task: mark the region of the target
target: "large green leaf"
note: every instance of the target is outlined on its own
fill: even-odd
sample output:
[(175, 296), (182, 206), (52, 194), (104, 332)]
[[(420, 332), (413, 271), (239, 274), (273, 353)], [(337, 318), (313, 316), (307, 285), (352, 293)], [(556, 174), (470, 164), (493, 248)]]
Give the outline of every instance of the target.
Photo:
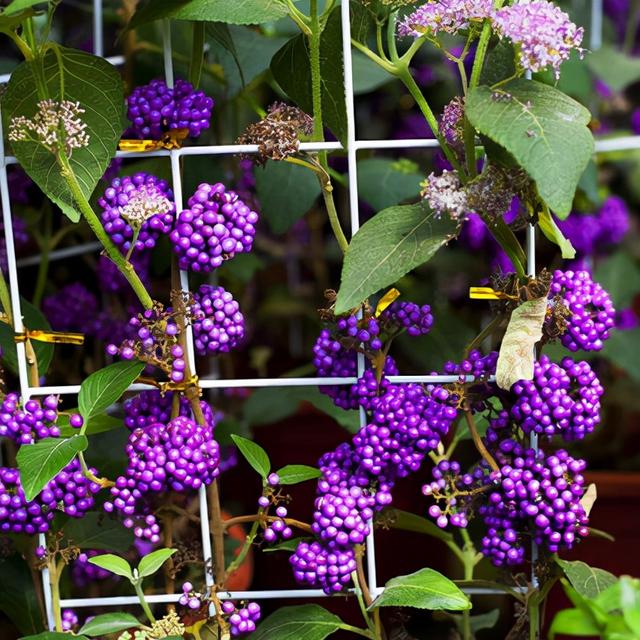
[(253, 468), (264, 480), (269, 475), (271, 464), (268, 456), (265, 450), (258, 444), (248, 439), (232, 433), (231, 437), (233, 441), (247, 461)]
[(335, 313), (339, 314), (357, 306), (370, 295), (392, 284), (414, 268), (426, 262), (445, 244), (454, 237), (458, 227), (447, 215), (437, 218), (422, 202), (414, 205), (394, 206), (381, 211), (363, 225), (353, 238), (346, 253), (342, 271), (341, 284), (336, 303)]
[(579, 594), (586, 598), (593, 599), (609, 587), (616, 582), (616, 577), (608, 571), (590, 566), (584, 562), (580, 561), (569, 561), (557, 559), (557, 563), (561, 567), (572, 586)]
[(22, 446), (19, 450), (16, 457), (20, 473), (21, 484), (27, 501), (33, 500), (42, 490), (48, 482), (73, 460), (77, 453), (85, 450), (89, 444), (86, 436), (77, 434), (69, 438), (47, 438), (32, 444)]
[(140, 623), (135, 617), (130, 614), (122, 612), (97, 615), (83, 625), (79, 632), (90, 637), (96, 637), (119, 632), (134, 627), (139, 627)]
[[(85, 111), (82, 115), (90, 139), (87, 147), (74, 150), (70, 162), (84, 195), (89, 198), (115, 154), (117, 145), (124, 128), (124, 98), (121, 78), (118, 70), (102, 58), (87, 53), (60, 47), (61, 69), (53, 52), (48, 52), (42, 62), (49, 95), (52, 99), (77, 101)], [(74, 222), (79, 220), (80, 214), (67, 184), (62, 177), (53, 155), (36, 142), (25, 141), (13, 143), (13, 150), (23, 168), (49, 198)], [(39, 98), (31, 63), (24, 62), (12, 74), (2, 104), (6, 131), (13, 116), (25, 116), (30, 118), (34, 115)]]
[[(338, 6), (330, 16), (321, 37), (320, 62), (322, 73), (322, 109), (324, 122), (337, 138), (345, 145), (347, 130), (347, 126), (344, 90), (340, 9)], [(307, 38), (302, 34), (292, 39), (275, 54), (270, 65), (274, 77), (284, 92), (306, 112), (313, 115), (309, 50)]]
[(640, 269), (636, 261), (626, 251), (618, 251), (612, 255), (598, 261), (594, 273), (594, 279), (609, 293), (616, 308), (620, 310), (630, 305), (640, 289)]
[(13, 16), (21, 12), (31, 8), (37, 5), (45, 5), (49, 4), (49, 0), (12, 0), (0, 13), (1, 16)]
[(420, 183), (424, 177), (418, 170), (417, 166), (406, 160), (394, 160), (386, 158), (369, 158), (358, 163), (358, 188), (359, 196), (369, 204), (377, 211), (396, 205), (410, 198), (415, 199), (420, 190)]
[(558, 612), (554, 618), (549, 631), (549, 640), (554, 640), (557, 634), (582, 637), (589, 636), (600, 636), (600, 628), (582, 610), (577, 609), (566, 609)]
[(136, 361), (122, 361), (110, 365), (93, 373), (83, 381), (78, 397), (79, 410), (85, 421), (90, 421), (93, 417), (102, 413), (118, 399), (140, 374), (144, 368), (144, 363)]
[(450, 580), (435, 570), (429, 568), (425, 568), (412, 574), (395, 578), (386, 583), (383, 593), (372, 603), (371, 608), (390, 606), (399, 606), (435, 610), (466, 610), (471, 608), (471, 602), (463, 592)]
[(316, 176), (312, 171), (301, 166), (282, 161), (270, 161), (264, 167), (255, 169), (256, 190), (261, 213), (267, 220), (274, 233), (280, 234), (286, 231), (309, 210), (321, 193), (320, 185)]
[(279, 477), (281, 485), (291, 485), (300, 483), (305, 481), (319, 478), (322, 475), (319, 469), (307, 465), (293, 464), (282, 467), (276, 472)]
[(105, 513), (89, 512), (81, 518), (71, 518), (61, 526), (66, 539), (75, 546), (84, 549), (107, 550), (116, 551), (124, 553), (130, 548), (134, 541), (133, 531), (122, 526), (122, 522), (108, 518)]
[(303, 605), (284, 607), (279, 609), (264, 620), (252, 635), (252, 640), (323, 640), (340, 629), (342, 622), (338, 617), (316, 604)]
[(129, 23), (128, 28), (134, 28), (143, 24), (164, 18), (213, 22), (222, 22), (234, 24), (258, 24), (275, 20), (284, 17), (288, 12), (286, 3), (280, 0), (216, 0), (149, 0), (139, 6)]
[(159, 549), (148, 554), (142, 558), (138, 566), (138, 573), (140, 577), (144, 577), (152, 575), (158, 571), (161, 567), (178, 549), (165, 549)]
[(587, 126), (592, 116), (587, 109), (555, 88), (538, 82), (519, 79), (510, 82), (495, 90), (487, 86), (480, 86), (470, 91), (466, 100), (466, 115), (476, 129), (508, 151), (527, 172), (536, 183), (540, 196), (559, 217), (565, 217), (570, 213), (577, 184), (593, 152), (594, 146), (592, 135)]
[(69, 640), (72, 638), (75, 640), (88, 640), (87, 636), (81, 635), (71, 635), (71, 633), (50, 631), (46, 631), (36, 635), (24, 636), (19, 639), (22, 640)]
[(108, 571), (126, 578), (133, 581), (133, 574), (129, 563), (124, 559), (113, 554), (104, 554), (102, 555), (89, 558), (89, 562)]
[[(15, 334), (11, 326), (5, 323), (0, 323), (0, 345), (2, 349), (2, 359), (4, 363), (14, 374), (18, 375), (18, 366)], [(25, 299), (21, 297), (20, 299), (24, 325), (29, 329), (51, 331), (51, 326), (41, 311)], [(54, 354), (54, 344), (32, 340), (31, 343), (37, 358), (39, 375), (46, 375)]]
[(640, 80), (640, 59), (636, 57), (632, 57), (608, 45), (604, 45), (596, 51), (590, 53), (587, 57), (587, 63), (591, 70), (612, 89), (618, 93), (630, 85)]
[(388, 72), (364, 54), (357, 50), (352, 50), (353, 79), (353, 90), (355, 95), (360, 95), (371, 92), (388, 83), (394, 79)]
[(36, 633), (44, 628), (41, 612), (39, 608), (33, 581), (27, 564), (19, 555), (15, 554), (0, 561), (0, 605), (0, 609), (13, 623), (22, 634)]

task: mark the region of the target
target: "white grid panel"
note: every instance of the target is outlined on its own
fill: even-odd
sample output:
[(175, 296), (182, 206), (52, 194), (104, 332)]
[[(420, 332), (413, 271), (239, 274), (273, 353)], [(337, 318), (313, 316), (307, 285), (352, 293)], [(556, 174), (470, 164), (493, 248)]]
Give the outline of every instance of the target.
[[(357, 140), (355, 121), (349, 9), (349, 0), (342, 0), (342, 37), (347, 124), (347, 152), (351, 234), (355, 233), (360, 225), (357, 182), (357, 151), (362, 150), (421, 149), (438, 147), (437, 141), (430, 139), (404, 140)], [(6, 166), (17, 163), (14, 157), (5, 155), (0, 118), (0, 193), (5, 231), (12, 310), (17, 333), (23, 330), (17, 267), (37, 264), (38, 255), (16, 261)], [(177, 211), (182, 211), (182, 187), (179, 161), (182, 157), (198, 155), (231, 155), (257, 152), (256, 145), (215, 145), (188, 147), (176, 150), (141, 153), (118, 152), (117, 157), (128, 158), (158, 156), (169, 158)], [(356, 377), (318, 378), (301, 378), (201, 379), (200, 383), (203, 389), (308, 386), (323, 384), (345, 385), (355, 383)], [(21, 393), (25, 400), (33, 396), (78, 394), (79, 385), (32, 387), (29, 382), (24, 343), (17, 343), (19, 377)], [(320, 589), (288, 589), (220, 593), (222, 599), (277, 599), (325, 597)], [(138, 604), (137, 596), (61, 599), (61, 606), (81, 608), (94, 606), (111, 607)], [(596, 153), (640, 149), (640, 136), (624, 136), (596, 141)], [(199, 495), (204, 560), (211, 560), (211, 548), (206, 490), (202, 489)], [(93, 0), (93, 20), (94, 54), (103, 56), (102, 0)], [(602, 0), (592, 0), (591, 50), (599, 49), (602, 39)], [(374, 540), (373, 531), (367, 540), (368, 578), (371, 592), (374, 597), (383, 590), (377, 585)], [(457, 381), (457, 376), (436, 375), (390, 376), (392, 382), (446, 383)], [(164, 21), (163, 26), (165, 77), (168, 84), (173, 84), (170, 23)], [(99, 243), (92, 242), (51, 252), (50, 260), (59, 260), (100, 248)], [(527, 272), (535, 274), (535, 228), (527, 231)], [(302, 143), (301, 149), (307, 151), (333, 151), (343, 149), (339, 142)], [(45, 568), (42, 575), (49, 626), (53, 629), (53, 615), (48, 573)], [(176, 603), (180, 594), (159, 594), (146, 597), (149, 603)], [(465, 591), (471, 595), (503, 594), (498, 590), (472, 588)], [(188, 358), (195, 373), (193, 341), (189, 330), (188, 341)], [(121, 56), (105, 58), (114, 65), (121, 65), (125, 59)], [(188, 290), (188, 275), (181, 271), (180, 278), (183, 289)], [(129, 391), (152, 388), (142, 384), (133, 384)], [(213, 577), (205, 571), (205, 581), (208, 586), (213, 585)], [(364, 365), (361, 356), (357, 367), (360, 374)], [(0, 75), (0, 83), (8, 81), (8, 75)], [(365, 424), (366, 416), (361, 411), (361, 423)]]

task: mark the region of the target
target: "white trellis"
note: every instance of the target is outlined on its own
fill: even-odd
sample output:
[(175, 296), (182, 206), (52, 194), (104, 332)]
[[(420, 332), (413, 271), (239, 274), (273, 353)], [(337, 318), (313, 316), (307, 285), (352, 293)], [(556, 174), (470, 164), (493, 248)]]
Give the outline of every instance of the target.
[[(349, 0), (342, 0), (342, 37), (347, 126), (348, 177), (351, 235), (360, 227), (357, 181), (357, 153), (361, 150), (420, 149), (438, 147), (437, 141), (430, 139), (404, 140), (358, 140), (356, 134), (349, 11)], [(0, 118), (0, 193), (5, 233), (12, 309), (16, 332), (23, 332), (18, 267), (37, 264), (40, 258), (36, 255), (16, 261), (7, 173), (7, 166), (17, 162), (15, 158), (5, 154)], [(215, 145), (188, 147), (176, 150), (162, 150), (150, 152), (117, 152), (118, 157), (125, 159), (154, 156), (169, 158), (177, 212), (183, 209), (183, 198), (180, 165), (180, 157), (203, 155), (232, 155), (257, 152), (257, 145)], [(322, 378), (317, 377), (228, 379), (200, 378), (200, 386), (205, 389), (223, 389), (243, 387), (275, 387), (316, 386), (320, 384), (349, 385), (356, 382), (356, 377)], [(16, 344), (21, 395), (25, 401), (31, 397), (52, 394), (69, 395), (78, 394), (79, 385), (68, 385), (33, 387), (29, 381), (24, 342)], [(326, 596), (321, 589), (292, 589), (226, 592), (219, 594), (222, 599), (300, 599)], [(115, 607), (139, 603), (136, 596), (61, 599), (61, 607)], [(199, 495), (202, 546), (204, 559), (209, 565), (211, 558), (211, 542), (206, 488), (201, 488)], [(626, 136), (596, 142), (596, 153), (620, 150), (640, 149), (640, 136)], [(103, 56), (102, 0), (85, 0), (93, 3), (93, 41), (95, 55)], [(367, 540), (367, 569), (370, 591), (375, 598), (382, 590), (377, 581), (373, 528)], [(599, 49), (602, 39), (602, 0), (592, 0), (591, 33), (590, 49)], [(166, 20), (163, 24), (163, 42), (165, 79), (170, 86), (173, 82), (173, 72), (170, 23)], [(392, 382), (444, 383), (457, 381), (457, 376), (436, 375), (390, 376)], [(49, 260), (59, 260), (98, 249), (99, 243), (92, 242), (75, 247), (53, 251)], [(528, 261), (527, 270), (530, 275), (535, 275), (535, 229), (530, 227), (527, 233), (526, 250)], [(44, 569), (42, 575), (48, 621), (51, 629), (54, 625), (48, 570)], [(301, 151), (334, 151), (343, 149), (339, 142), (301, 143)], [(176, 603), (181, 594), (159, 594), (146, 596), (149, 603)], [(500, 594), (504, 592), (487, 588), (464, 589), (470, 595)], [(196, 372), (193, 340), (189, 328), (188, 355), (192, 370)], [(188, 274), (183, 271), (180, 275), (182, 289), (189, 290)], [(105, 58), (114, 65), (121, 65), (125, 59), (121, 56)], [(143, 384), (133, 384), (129, 390), (134, 391), (153, 388)], [(208, 587), (213, 584), (213, 576), (206, 570), (203, 576)], [(363, 358), (359, 355), (358, 374), (362, 373), (364, 366)], [(8, 75), (0, 75), (0, 83), (8, 81)], [(361, 425), (365, 424), (366, 416), (361, 412)], [(41, 534), (41, 545), (45, 542)]]

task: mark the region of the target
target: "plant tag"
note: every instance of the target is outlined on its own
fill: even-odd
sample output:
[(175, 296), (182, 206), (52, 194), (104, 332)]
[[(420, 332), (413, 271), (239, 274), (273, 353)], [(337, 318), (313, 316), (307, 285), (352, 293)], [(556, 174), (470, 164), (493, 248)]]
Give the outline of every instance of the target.
[(580, 503), (584, 510), (587, 516), (589, 516), (591, 510), (597, 498), (597, 489), (595, 483), (592, 483), (588, 485), (587, 489), (581, 499)]
[(392, 288), (383, 295), (379, 301), (376, 308), (375, 313), (376, 318), (380, 316), (384, 311), (387, 308), (402, 294), (396, 288)]

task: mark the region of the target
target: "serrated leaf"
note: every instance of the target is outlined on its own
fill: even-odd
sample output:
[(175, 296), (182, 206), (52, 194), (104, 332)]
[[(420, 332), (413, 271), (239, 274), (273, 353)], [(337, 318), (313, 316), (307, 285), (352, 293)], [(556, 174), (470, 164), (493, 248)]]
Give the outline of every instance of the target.
[(592, 155), (594, 147), (592, 135), (587, 126), (592, 116), (587, 109), (555, 88), (535, 81), (519, 79), (510, 82), (494, 90), (487, 86), (480, 86), (470, 91), (466, 99), (466, 116), (476, 129), (508, 151), (536, 183), (540, 196), (559, 217), (564, 218), (570, 213), (577, 184)]
[(144, 368), (144, 363), (137, 361), (122, 361), (110, 365), (93, 373), (82, 382), (78, 398), (79, 410), (85, 421), (90, 422), (91, 418), (100, 414), (120, 398), (124, 392), (140, 374)]
[(39, 607), (33, 580), (27, 562), (16, 553), (0, 560), (0, 574), (2, 578), (0, 582), (0, 609), (12, 622), (19, 631), (24, 634), (35, 633), (43, 629), (42, 615)]
[(118, 632), (134, 627), (139, 627), (140, 623), (135, 617), (130, 614), (122, 612), (97, 615), (83, 625), (78, 633), (85, 634), (90, 637), (95, 637)]
[(358, 187), (359, 197), (371, 205), (375, 210), (379, 211), (417, 196), (420, 190), (420, 183), (425, 177), (414, 168), (407, 167), (400, 161), (384, 158), (369, 158), (358, 163)]
[(287, 15), (288, 11), (286, 4), (280, 0), (235, 0), (231, 2), (227, 0), (149, 0), (139, 6), (128, 24), (129, 29), (163, 18), (170, 18), (178, 20), (188, 20), (237, 24), (259, 24), (279, 19)]
[(82, 549), (109, 550), (125, 553), (130, 548), (134, 541), (133, 531), (122, 526), (120, 521), (111, 519), (101, 512), (88, 512), (81, 518), (71, 518), (61, 527), (66, 539), (74, 544), (73, 545)]
[(322, 475), (319, 469), (307, 465), (291, 464), (283, 467), (276, 472), (279, 477), (281, 485), (289, 485), (298, 484), (305, 481), (319, 478)]
[[(66, 100), (77, 101), (86, 112), (81, 115), (90, 139), (87, 147), (75, 149), (69, 161), (84, 195), (89, 199), (116, 152), (117, 145), (124, 128), (124, 97), (121, 78), (118, 70), (102, 58), (80, 51), (59, 47), (63, 68), (64, 96), (61, 92), (61, 74), (57, 58), (52, 51), (47, 52), (42, 63), (43, 71), (50, 97), (56, 100)], [(62, 176), (53, 154), (34, 141), (12, 142), (13, 152), (23, 168), (46, 195), (74, 222), (79, 221), (80, 215), (70, 189)], [(9, 129), (11, 119), (18, 116), (33, 117), (39, 99), (31, 63), (23, 62), (13, 72), (2, 100), (5, 131)]]
[(252, 640), (323, 640), (340, 629), (342, 622), (338, 617), (316, 604), (303, 605), (284, 607), (279, 609), (264, 620), (252, 635)]
[(260, 445), (248, 439), (232, 433), (231, 438), (247, 461), (253, 468), (264, 480), (268, 476), (271, 468), (271, 464), (267, 453)]
[(454, 540), (452, 534), (437, 527), (437, 525), (430, 520), (409, 512), (397, 509), (390, 509), (383, 512), (384, 519), (389, 522), (389, 526), (393, 528), (425, 534), (442, 540), (446, 542), (450, 542)]
[[(124, 423), (122, 418), (117, 418), (104, 413), (92, 417), (86, 428), (85, 435), (90, 436), (124, 427)], [(67, 414), (59, 414), (57, 424), (60, 430), (61, 437), (70, 437), (78, 433), (78, 428), (72, 427), (69, 422), (69, 415)], [(79, 409), (70, 409), (68, 414), (74, 413), (78, 413)]]
[(89, 563), (93, 564), (117, 575), (133, 580), (133, 574), (129, 563), (124, 559), (113, 554), (104, 554), (99, 556), (95, 556), (88, 559)]
[(321, 192), (320, 186), (316, 176), (312, 171), (301, 166), (282, 161), (270, 161), (264, 167), (255, 169), (256, 191), (260, 206), (261, 213), (267, 220), (273, 232), (280, 235), (285, 232), (311, 208)]
[(533, 379), (535, 357), (534, 346), (540, 339), (542, 335), (542, 329), (548, 304), (547, 296), (539, 298), (526, 301), (513, 310), (504, 336), (502, 340), (496, 367), (496, 382), (499, 388), (509, 390), (513, 384), (519, 380), (529, 380)]
[[(18, 376), (18, 367), (17, 354), (14, 329), (3, 321), (0, 325), (0, 345), (2, 349), (2, 359), (7, 368)], [(28, 301), (20, 297), (24, 325), (29, 329), (51, 331), (51, 326), (41, 311)], [(38, 364), (38, 371), (40, 375), (46, 375), (54, 354), (54, 344), (42, 342), (33, 340), (32, 344)]]
[(450, 580), (438, 572), (430, 568), (426, 568), (409, 575), (397, 577), (386, 583), (383, 593), (375, 599), (369, 609), (390, 606), (399, 606), (433, 610), (466, 610), (471, 608), (471, 603), (467, 596)]
[[(324, 122), (342, 144), (346, 144), (347, 127), (346, 110), (344, 91), (342, 43), (340, 8), (336, 7), (330, 15), (321, 37), (320, 56), (320, 63), (322, 70), (322, 110)], [(275, 79), (286, 94), (306, 113), (313, 115), (309, 50), (308, 39), (302, 34), (292, 39), (273, 56), (270, 67)]]
[(605, 44), (597, 50), (590, 53), (587, 57), (587, 64), (591, 70), (615, 92), (619, 92), (625, 89), (630, 85), (640, 80), (640, 59), (628, 55), (610, 46)]
[(576, 252), (570, 240), (566, 238), (547, 210), (538, 213), (538, 226), (545, 236), (548, 239), (559, 247), (561, 251), (561, 257), (564, 259), (574, 259)]
[(152, 575), (158, 571), (162, 566), (177, 550), (175, 549), (168, 549), (159, 549), (148, 554), (142, 558), (138, 566), (138, 574), (140, 577), (144, 577)]
[(589, 599), (593, 599), (600, 593), (612, 585), (616, 582), (616, 577), (608, 571), (590, 566), (584, 562), (580, 561), (569, 561), (558, 559), (556, 561), (563, 571), (574, 589), (582, 596)]
[(362, 226), (352, 239), (346, 253), (342, 271), (340, 290), (337, 297), (335, 309), (336, 314), (344, 313), (362, 303), (368, 296), (392, 284), (414, 268), (428, 261), (444, 245), (456, 235), (457, 225), (449, 217), (436, 218), (423, 203), (412, 205), (390, 207), (380, 212)]
[(33, 500), (43, 489), (47, 483), (72, 461), (76, 454), (87, 449), (88, 443), (87, 438), (83, 435), (76, 434), (70, 438), (47, 438), (34, 443), (20, 447), (16, 457), (18, 465), (22, 487), (27, 501)]

